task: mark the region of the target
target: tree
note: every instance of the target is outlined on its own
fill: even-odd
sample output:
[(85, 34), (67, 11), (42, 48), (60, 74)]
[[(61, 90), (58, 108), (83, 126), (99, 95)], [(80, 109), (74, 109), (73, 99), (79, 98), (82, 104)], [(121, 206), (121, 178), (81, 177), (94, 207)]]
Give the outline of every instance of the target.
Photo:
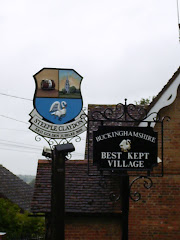
[(67, 93), (65, 88), (63, 88), (62, 91), (63, 94), (66, 94)]
[(154, 98), (154, 95), (153, 97), (145, 98), (141, 98), (141, 100), (139, 101), (135, 101), (135, 104), (138, 105), (145, 107), (146, 107), (151, 103)]
[(44, 234), (45, 228), (44, 218), (40, 217), (28, 217), (29, 213), (27, 212), (22, 213), (20, 208), (15, 204), (11, 203), (10, 201), (6, 199), (0, 198), (0, 225), (1, 229), (0, 230), (7, 233), (7, 239), (11, 239), (13, 237), (18, 237), (27, 235), (32, 236)]
[(76, 93), (76, 87), (75, 86), (71, 86), (70, 89), (70, 93)]

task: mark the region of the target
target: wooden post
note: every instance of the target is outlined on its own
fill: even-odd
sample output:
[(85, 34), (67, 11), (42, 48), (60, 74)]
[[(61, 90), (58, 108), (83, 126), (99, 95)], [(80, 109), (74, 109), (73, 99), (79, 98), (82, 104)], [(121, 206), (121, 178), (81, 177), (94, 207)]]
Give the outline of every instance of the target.
[(52, 223), (52, 228), (51, 239), (56, 240), (64, 240), (65, 238), (65, 225), (64, 221), (65, 203), (65, 156), (64, 152), (58, 151), (57, 152), (56, 145), (54, 151), (53, 149), (52, 164), (52, 184), (51, 203)]
[(75, 149), (72, 143), (68, 143), (66, 144), (62, 144), (56, 145), (53, 151), (52, 152), (52, 168), (51, 199), (51, 209), (52, 225), (51, 236), (51, 240), (64, 240), (65, 238), (65, 224), (64, 220), (65, 214), (65, 165), (66, 155), (71, 152), (75, 150)]

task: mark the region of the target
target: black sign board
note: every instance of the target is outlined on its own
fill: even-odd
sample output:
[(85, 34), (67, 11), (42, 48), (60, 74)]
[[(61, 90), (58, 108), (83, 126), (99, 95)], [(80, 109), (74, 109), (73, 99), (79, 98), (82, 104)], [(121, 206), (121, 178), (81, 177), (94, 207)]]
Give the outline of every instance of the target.
[(157, 163), (157, 143), (158, 139), (157, 132), (153, 132), (153, 128), (149, 127), (130, 127), (108, 126), (101, 126), (98, 130), (93, 132), (93, 164), (98, 166), (98, 169), (103, 170), (123, 170), (138, 171), (151, 170)]

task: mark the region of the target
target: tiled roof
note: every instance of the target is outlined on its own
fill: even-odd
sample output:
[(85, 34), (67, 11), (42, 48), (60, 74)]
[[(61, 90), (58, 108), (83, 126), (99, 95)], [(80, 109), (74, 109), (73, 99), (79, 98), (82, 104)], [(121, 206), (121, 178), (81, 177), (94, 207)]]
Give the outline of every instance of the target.
[[(120, 177), (105, 177), (106, 183), (104, 186), (100, 176), (88, 176), (87, 171), (87, 161), (83, 160), (70, 160), (66, 161), (65, 190), (65, 209), (66, 213), (90, 214), (97, 213), (95, 214), (114, 213), (121, 213), (120, 201), (114, 202), (111, 201), (109, 195), (113, 192), (119, 195), (120, 187)], [(51, 204), (51, 161), (45, 160), (39, 160), (34, 193), (31, 210), (35, 213), (46, 213), (50, 212)]]
[(4, 198), (8, 199), (12, 202), (18, 205), (21, 209), (26, 210), (30, 210), (30, 205), (32, 197), (33, 191), (32, 187), (19, 178), (11, 172), (1, 165), (0, 166), (0, 196)]

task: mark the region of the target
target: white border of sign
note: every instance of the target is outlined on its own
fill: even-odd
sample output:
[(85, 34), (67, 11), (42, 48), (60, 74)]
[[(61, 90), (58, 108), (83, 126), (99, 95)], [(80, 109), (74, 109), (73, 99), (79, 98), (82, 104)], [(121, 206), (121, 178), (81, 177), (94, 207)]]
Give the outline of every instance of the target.
[(31, 123), (31, 127), (30, 125), (29, 129), (38, 134), (44, 137), (46, 137), (54, 139), (60, 139), (71, 138), (76, 136), (86, 131), (86, 115), (84, 111), (82, 110), (79, 115), (75, 118), (75, 120), (69, 123), (61, 125), (53, 124), (43, 120), (43, 117), (34, 109), (30, 114), (31, 118), (29, 122)]

